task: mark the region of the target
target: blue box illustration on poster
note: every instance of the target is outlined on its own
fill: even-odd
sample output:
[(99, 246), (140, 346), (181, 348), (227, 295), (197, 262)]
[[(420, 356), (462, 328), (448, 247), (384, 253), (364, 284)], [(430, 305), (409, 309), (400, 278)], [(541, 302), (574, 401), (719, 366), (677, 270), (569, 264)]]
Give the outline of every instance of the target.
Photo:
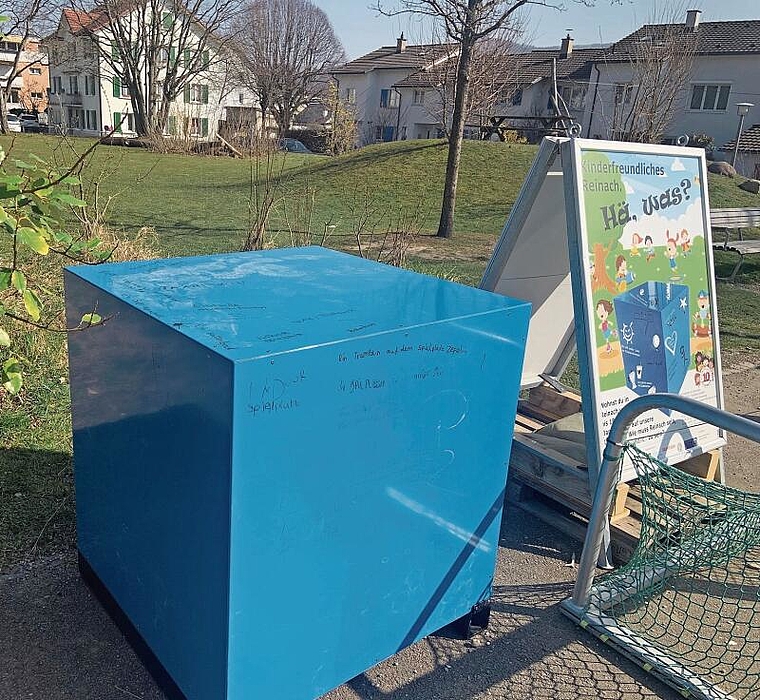
[(689, 313), (689, 290), (688, 286), (661, 282), (650, 281), (618, 295), (613, 299), (627, 387), (640, 395), (658, 392), (680, 392), (689, 365), (690, 320)]
[(530, 311), (528, 303), (317, 247), (69, 268), (66, 273), (67, 317), (72, 324), (95, 307), (108, 322), (69, 337), (79, 555), (86, 567), (113, 598), (187, 700), (247, 700), (254, 698), (313, 700), (408, 645), (468, 613), (491, 594), (511, 441)]

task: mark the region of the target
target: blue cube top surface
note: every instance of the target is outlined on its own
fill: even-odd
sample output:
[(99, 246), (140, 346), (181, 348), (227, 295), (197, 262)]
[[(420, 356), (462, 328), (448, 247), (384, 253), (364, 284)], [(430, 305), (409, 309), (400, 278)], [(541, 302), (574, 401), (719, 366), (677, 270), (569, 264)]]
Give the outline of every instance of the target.
[(242, 253), (69, 267), (68, 271), (233, 361), (254, 359), (407, 328), (495, 312), (526, 304), (515, 300), (319, 247), (306, 247)]

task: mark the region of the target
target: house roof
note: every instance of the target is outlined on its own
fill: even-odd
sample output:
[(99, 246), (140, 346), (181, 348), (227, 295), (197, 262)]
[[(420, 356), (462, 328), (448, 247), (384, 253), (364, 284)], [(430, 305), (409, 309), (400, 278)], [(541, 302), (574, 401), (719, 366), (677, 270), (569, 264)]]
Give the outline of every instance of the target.
[[(597, 47), (592, 49), (574, 49), (567, 58), (560, 58), (560, 49), (539, 49), (526, 53), (512, 54), (514, 64), (506, 68), (511, 75), (510, 81), (520, 85), (528, 85), (539, 80), (552, 77), (553, 59), (556, 59), (558, 79), (588, 81), (591, 71), (592, 61), (603, 51)], [(424, 67), (395, 84), (395, 87), (431, 87), (435, 73), (431, 73)]]
[(407, 45), (404, 51), (399, 52), (396, 46), (384, 46), (349, 62), (331, 71), (334, 74), (358, 74), (365, 73), (378, 69), (406, 69), (419, 70), (456, 51), (456, 46), (452, 44), (426, 44), (424, 45)]
[[(739, 151), (743, 152), (760, 153), (760, 124), (755, 124), (741, 134), (739, 146)], [(735, 139), (722, 146), (720, 150), (725, 151), (732, 151), (735, 147), (736, 141)]]
[(72, 34), (77, 34), (95, 31), (108, 25), (109, 21), (106, 11), (93, 10), (92, 12), (87, 12), (70, 9), (63, 9), (63, 17), (66, 21)]
[(612, 45), (604, 52), (603, 59), (607, 61), (628, 61), (631, 53), (644, 41), (655, 41), (659, 38), (672, 37), (675, 32), (681, 34), (684, 41), (695, 42), (694, 50), (697, 55), (752, 54), (760, 54), (760, 20), (742, 20), (736, 21), (700, 22), (695, 30), (688, 29), (685, 24), (662, 24), (646, 25)]

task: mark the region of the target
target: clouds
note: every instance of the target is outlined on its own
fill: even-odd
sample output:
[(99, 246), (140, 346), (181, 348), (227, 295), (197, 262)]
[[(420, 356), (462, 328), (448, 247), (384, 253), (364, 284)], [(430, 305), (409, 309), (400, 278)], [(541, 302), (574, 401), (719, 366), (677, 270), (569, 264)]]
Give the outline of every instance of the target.
[(640, 216), (638, 220), (631, 220), (625, 226), (620, 241), (624, 249), (630, 249), (633, 234), (636, 233), (643, 238), (648, 235), (652, 237), (654, 246), (664, 246), (667, 241), (668, 230), (671, 238), (677, 236), (684, 228), (688, 231), (692, 240), (697, 236), (704, 236), (704, 228), (701, 198), (695, 198), (681, 215), (676, 218), (669, 218), (657, 212), (649, 216)]

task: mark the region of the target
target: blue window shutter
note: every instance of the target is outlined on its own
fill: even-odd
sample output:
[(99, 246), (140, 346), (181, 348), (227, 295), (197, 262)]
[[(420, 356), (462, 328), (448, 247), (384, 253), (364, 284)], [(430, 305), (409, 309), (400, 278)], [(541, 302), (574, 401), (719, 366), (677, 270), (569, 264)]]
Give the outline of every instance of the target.
[(121, 124), (122, 116), (120, 112), (113, 112), (114, 121), (113, 126), (113, 130), (118, 133), (122, 133), (122, 129)]
[(202, 103), (204, 104), (208, 104), (209, 100), (209, 86), (204, 84), (203, 86), (202, 84)]
[(119, 76), (113, 76), (112, 83), (113, 81), (113, 97), (121, 97), (121, 82)]
[(176, 135), (177, 131), (176, 126), (176, 116), (170, 115), (168, 118), (168, 133), (171, 135)]
[(208, 118), (202, 118), (201, 123), (201, 136), (203, 137), (207, 137), (209, 132), (209, 122)]
[(380, 107), (386, 107), (388, 106), (389, 96), (389, 90), (385, 89), (381, 90)]
[(185, 85), (184, 88), (183, 92), (184, 102), (186, 104), (190, 103), (190, 85)]

